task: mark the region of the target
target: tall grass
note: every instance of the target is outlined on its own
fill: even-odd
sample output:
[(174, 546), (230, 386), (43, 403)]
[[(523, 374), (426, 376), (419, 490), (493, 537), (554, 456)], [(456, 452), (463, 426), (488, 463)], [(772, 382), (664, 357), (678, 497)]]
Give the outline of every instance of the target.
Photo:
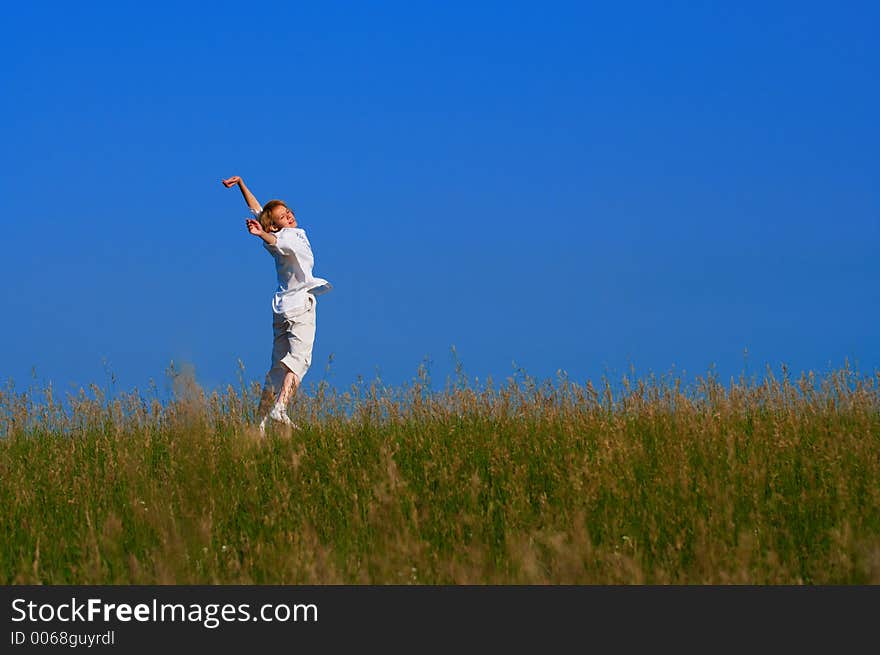
[(135, 392), (107, 397), (97, 385), (59, 401), (51, 388), (19, 393), (9, 384), (0, 396), (0, 583), (103, 584), (547, 583), (806, 584), (880, 583), (880, 374), (862, 375), (847, 366), (823, 375), (777, 376), (768, 368), (762, 380), (719, 380), (712, 372), (687, 384), (670, 377), (575, 383), (565, 378), (541, 382), (525, 376), (478, 385), (461, 376), (441, 391), (433, 390), (423, 368), (411, 384), (389, 389), (376, 382), (338, 392), (323, 384), (297, 399), (291, 411), (302, 428), (292, 433), (277, 429), (261, 439), (254, 425), (259, 388), (256, 382), (207, 393), (191, 377), (176, 371), (174, 397), (165, 403)]

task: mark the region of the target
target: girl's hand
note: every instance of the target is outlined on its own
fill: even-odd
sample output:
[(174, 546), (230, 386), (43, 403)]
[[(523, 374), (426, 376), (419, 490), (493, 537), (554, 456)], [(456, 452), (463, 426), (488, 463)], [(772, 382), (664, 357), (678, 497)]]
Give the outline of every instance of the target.
[(252, 219), (246, 219), (246, 226), (249, 233), (255, 236), (262, 237), (265, 233), (260, 224), (258, 220)]
[(241, 182), (241, 176), (233, 176), (226, 179), (223, 179), (222, 182), (227, 189)]

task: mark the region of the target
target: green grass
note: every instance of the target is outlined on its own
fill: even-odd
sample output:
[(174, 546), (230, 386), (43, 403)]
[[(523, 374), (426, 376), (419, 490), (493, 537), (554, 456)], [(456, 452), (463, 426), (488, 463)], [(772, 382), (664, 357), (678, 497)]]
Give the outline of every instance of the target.
[(303, 429), (293, 433), (275, 431), (262, 440), (253, 425), (258, 385), (206, 394), (190, 379), (178, 375), (176, 398), (165, 404), (130, 393), (107, 400), (96, 386), (59, 404), (48, 388), (34, 394), (0, 391), (0, 583), (5, 584), (515, 584), (873, 584), (880, 583), (880, 375), (861, 376), (846, 367), (818, 378), (809, 372), (796, 381), (767, 372), (762, 381), (732, 380), (724, 385), (710, 374), (687, 386), (675, 379), (623, 380), (617, 393), (609, 383), (577, 385), (563, 378), (541, 384), (527, 377), (478, 388), (459, 383), (431, 393), (423, 377), (402, 388), (357, 387), (346, 393), (332, 393), (325, 387), (298, 399), (292, 410)]

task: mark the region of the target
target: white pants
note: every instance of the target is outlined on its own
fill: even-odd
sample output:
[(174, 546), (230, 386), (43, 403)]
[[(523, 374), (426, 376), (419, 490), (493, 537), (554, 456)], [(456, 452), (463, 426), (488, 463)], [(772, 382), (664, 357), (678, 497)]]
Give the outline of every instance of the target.
[(285, 376), (290, 370), (294, 373), (300, 383), (310, 366), (316, 329), (316, 298), (311, 294), (307, 294), (306, 304), (303, 309), (291, 314), (274, 314), (273, 323), (274, 338), (270, 368), (266, 382), (267, 386), (271, 386), (274, 393), (279, 393)]

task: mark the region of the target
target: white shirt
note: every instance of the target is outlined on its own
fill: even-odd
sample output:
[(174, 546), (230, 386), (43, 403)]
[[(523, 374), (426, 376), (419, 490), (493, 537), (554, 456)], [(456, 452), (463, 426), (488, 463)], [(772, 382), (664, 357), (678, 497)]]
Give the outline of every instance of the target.
[(314, 258), (309, 241), (304, 230), (300, 228), (285, 228), (273, 233), (277, 240), (273, 245), (263, 242), (264, 246), (273, 256), (275, 260), (278, 283), (277, 289), (273, 296), (272, 303), (273, 311), (277, 314), (287, 314), (296, 312), (305, 306), (308, 294), (319, 295), (332, 289), (332, 285), (325, 279), (313, 277), (312, 272)]

